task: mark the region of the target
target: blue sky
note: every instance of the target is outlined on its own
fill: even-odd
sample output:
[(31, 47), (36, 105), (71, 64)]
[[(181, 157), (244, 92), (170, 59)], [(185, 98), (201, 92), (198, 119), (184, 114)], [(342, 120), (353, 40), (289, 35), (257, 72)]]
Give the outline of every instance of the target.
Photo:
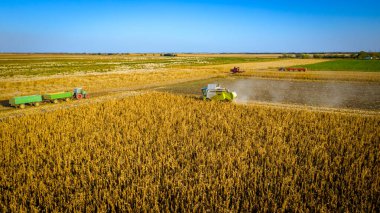
[(180, 1), (164, 0), (158, 1), (150, 0), (146, 1), (96, 0), (0, 0), (0, 52), (314, 52), (337, 51), (380, 51), (380, 1), (370, 0), (353, 1), (331, 0), (316, 0), (312, 1), (304, 0), (285, 1), (275, 0), (220, 0), (200, 0)]

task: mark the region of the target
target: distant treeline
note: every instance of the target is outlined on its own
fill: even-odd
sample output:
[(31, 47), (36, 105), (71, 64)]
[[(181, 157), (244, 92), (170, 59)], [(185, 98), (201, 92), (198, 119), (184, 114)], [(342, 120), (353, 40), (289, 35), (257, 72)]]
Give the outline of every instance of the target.
[(334, 59), (365, 59), (369, 60), (374, 59), (380, 59), (380, 53), (378, 52), (368, 52), (362, 51), (360, 52), (347, 54), (349, 53), (293, 53), (281, 54), (283, 55), (279, 57), (282, 58), (299, 58), (303, 59), (312, 58)]

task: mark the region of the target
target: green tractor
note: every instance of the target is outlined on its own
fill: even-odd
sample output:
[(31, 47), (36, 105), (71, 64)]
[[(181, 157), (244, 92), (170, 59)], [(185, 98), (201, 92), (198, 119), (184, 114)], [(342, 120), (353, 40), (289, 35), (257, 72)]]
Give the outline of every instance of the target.
[(218, 84), (209, 84), (207, 85), (209, 86), (202, 88), (203, 100), (210, 100), (229, 101), (233, 101), (237, 96), (236, 92), (231, 92), (227, 89), (222, 87)]
[(73, 93), (73, 97), (79, 100), (79, 99), (86, 98), (86, 99), (89, 98), (89, 94), (84, 90), (81, 88), (75, 88)]

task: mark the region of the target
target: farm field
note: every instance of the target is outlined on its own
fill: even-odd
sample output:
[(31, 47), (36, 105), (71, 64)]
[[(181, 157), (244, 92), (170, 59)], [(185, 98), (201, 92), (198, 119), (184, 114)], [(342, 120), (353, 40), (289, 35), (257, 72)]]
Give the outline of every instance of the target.
[[(48, 92), (65, 91), (80, 86), (84, 87), (88, 90), (94, 92), (102, 92), (120, 90), (129, 90), (155, 86), (164, 85), (192, 80), (205, 79), (212, 77), (229, 75), (229, 70), (232, 66), (241, 64), (236, 61), (252, 61), (241, 63), (253, 69), (246, 74), (270, 75), (275, 74), (279, 72), (265, 71), (270, 67), (280, 66), (284, 64), (289, 65), (294, 65), (302, 63), (314, 63), (325, 60), (279, 60), (275, 58), (270, 59), (266, 58), (253, 58), (252, 55), (235, 57), (230, 56), (226, 58), (214, 56), (214, 65), (203, 65), (197, 64), (193, 66), (189, 61), (204, 61), (208, 60), (209, 56), (204, 57), (195, 55), (191, 57), (172, 57), (148, 56), (152, 58), (147, 60), (145, 56), (135, 55), (109, 56), (87, 55), (51, 54), (46, 56), (42, 54), (18, 55), (14, 55), (0, 54), (0, 59), (3, 65), (3, 75), (0, 79), (0, 100), (5, 101), (13, 96), (28, 95)], [(101, 63), (114, 66), (115, 60), (124, 61), (123, 63), (135, 64), (139, 64), (140, 68), (132, 68), (127, 66), (123, 68), (118, 65), (101, 73), (97, 68), (96, 63)], [(166, 60), (169, 64), (166, 68), (157, 66), (160, 60), (162, 62)], [(36, 68), (33, 61), (37, 61), (37, 64), (46, 64), (41, 68)], [(58, 74), (51, 75), (51, 69), (55, 69), (56, 66)], [(366, 79), (373, 79), (367, 75), (362, 76)], [(50, 64), (51, 60), (55, 61), (55, 65)], [(20, 59), (27, 57), (26, 62)], [(60, 61), (71, 60), (71, 63)], [(257, 70), (264, 70), (261, 74)], [(150, 63), (155, 60), (158, 63)], [(9, 63), (15, 63), (9, 67)], [(175, 62), (169, 63), (170, 59)], [(11, 73), (9, 76), (5, 73)], [(73, 63), (77, 61), (78, 64)]]
[(308, 70), (317, 71), (350, 71), (371, 72), (380, 72), (380, 60), (362, 60), (346, 59), (343, 59), (339, 60), (335, 60), (318, 63), (314, 64), (309, 64), (302, 67), (306, 67)]
[[(147, 54), (147, 56), (135, 55), (113, 55), (109, 56), (97, 55), (43, 54), (18, 55), (0, 54), (0, 60), (2, 64), (2, 73), (0, 79), (0, 101), (5, 101), (14, 96), (37, 94), (47, 92), (66, 91), (76, 87), (81, 86), (92, 92), (101, 92), (137, 89), (142, 88), (171, 84), (220, 76), (224, 77), (230, 75), (229, 70), (234, 66), (239, 66), (247, 71), (239, 75), (250, 77), (293, 79), (337, 80), (350, 81), (370, 81), (375, 82), (380, 81), (380, 75), (375, 72), (351, 72), (315, 71), (303, 73), (285, 73), (277, 71), (278, 67), (285, 66), (293, 66), (301, 64), (310, 64), (327, 61), (323, 59), (284, 59), (268, 58), (268, 55), (260, 56), (266, 58), (255, 58), (251, 55), (239, 55), (234, 57), (229, 54), (227, 59), (219, 55), (205, 56), (192, 54), (192, 56), (166, 58)], [(190, 61), (208, 61), (202, 57), (218, 59), (211, 65), (191, 65)], [(97, 63), (109, 66), (105, 71), (99, 71)], [(124, 65), (120, 67), (120, 63), (139, 64), (139, 68)], [(165, 60), (169, 64), (164, 67), (155, 66)], [(43, 68), (35, 68), (37, 63)], [(49, 62), (53, 61), (57, 64), (53, 65)], [(52, 75), (51, 68), (56, 74)], [(58, 62), (68, 60), (72, 62)], [(150, 63), (154, 60), (158, 63)], [(145, 57), (154, 58), (149, 60)], [(170, 59), (175, 61), (169, 63)], [(29, 61), (37, 61), (36, 63)]]
[(203, 57), (195, 55), (193, 56), (164, 57), (157, 54), (124, 55), (120, 54), (110, 55), (100, 55), (70, 54), (11, 54), (2, 54), (0, 57), (0, 77), (25, 76), (45, 76), (61, 74), (86, 73), (99, 73), (112, 72), (129, 72), (139, 70), (146, 71), (163, 68), (185, 68), (191, 66), (211, 65), (252, 62), (258, 62), (278, 60), (274, 58), (240, 57), (234, 57), (230, 56), (224, 57), (216, 57), (211, 55)]
[[(336, 71), (278, 72), (278, 66), (307, 66), (331, 61), (323, 59), (277, 59), (276, 55), (227, 54), (186, 54), (168, 58), (153, 54), (109, 55), (32, 54), (26, 55), (12, 55), (0, 54), (0, 104), (0, 212), (43, 211), (165, 211), (179, 212), (191, 210), (216, 212), (235, 211), (251, 212), (262, 210), (271, 212), (284, 211), (323, 211), (327, 212), (346, 211), (376, 212), (379, 206), (378, 193), (380, 189), (379, 147), (380, 129), (379, 92), (380, 72)], [(8, 99), (14, 96), (71, 90), (76, 87), (84, 87), (91, 95), (91, 99), (57, 103), (44, 103), (37, 107), (28, 106), (23, 110), (9, 107)], [(238, 99), (232, 103), (200, 100), (200, 89), (209, 83), (219, 83), (238, 92)], [(234, 65), (245, 69), (244, 73), (233, 75), (229, 71)]]
[(183, 211), (190, 209), (201, 211), (254, 211), (260, 209), (271, 211), (299, 210), (350, 211), (375, 211), (378, 206), (379, 174), (379, 155), (378, 146), (380, 117), (289, 109), (280, 109), (264, 106), (252, 105), (248, 106), (214, 102), (204, 102), (195, 98), (161, 93), (150, 93), (119, 100), (44, 113), (5, 119), (0, 122), (1, 160), (0, 173), (1, 211), (59, 210), (82, 211), (142, 211), (146, 210), (165, 211)]

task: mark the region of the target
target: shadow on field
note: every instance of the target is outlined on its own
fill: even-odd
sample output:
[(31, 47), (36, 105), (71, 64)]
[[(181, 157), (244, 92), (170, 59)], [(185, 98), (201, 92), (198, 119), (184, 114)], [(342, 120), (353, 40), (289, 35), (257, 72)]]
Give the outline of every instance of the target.
[(9, 105), (9, 100), (0, 100), (0, 105), (4, 107), (11, 107), (10, 103)]
[(189, 95), (185, 94), (185, 97), (196, 101), (204, 101), (202, 97), (198, 95)]

